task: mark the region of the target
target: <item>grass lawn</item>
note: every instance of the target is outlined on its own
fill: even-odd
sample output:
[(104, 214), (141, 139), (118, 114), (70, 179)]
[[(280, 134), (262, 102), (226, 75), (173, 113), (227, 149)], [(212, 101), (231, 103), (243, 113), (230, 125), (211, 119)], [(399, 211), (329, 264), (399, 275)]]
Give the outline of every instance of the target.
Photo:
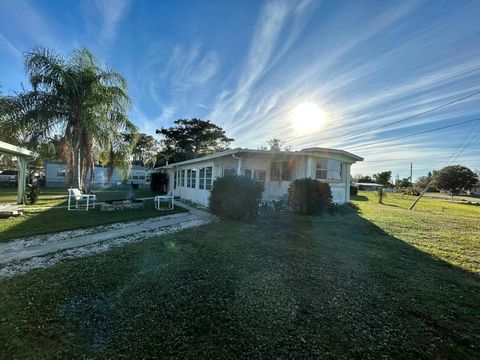
[[(112, 212), (104, 212), (100, 211), (100, 206), (96, 206), (95, 210), (83, 211), (69, 211), (65, 208), (44, 208), (48, 206), (66, 206), (67, 202), (66, 189), (42, 189), (37, 203), (33, 206), (27, 206), (22, 217), (0, 219), (0, 242), (6, 241), (13, 238), (67, 230), (79, 228), (125, 221), (157, 216), (161, 216), (183, 211), (186, 211), (182, 208), (178, 207), (173, 211), (164, 211), (160, 212), (155, 210), (153, 200), (146, 200), (143, 211), (135, 210), (124, 210)], [(127, 196), (125, 190), (119, 191), (105, 191), (97, 192), (97, 202), (102, 201), (116, 199), (121, 199)], [(5, 202), (16, 202), (16, 187), (5, 187), (0, 189), (0, 203)], [(154, 196), (149, 189), (140, 189), (135, 191), (135, 197), (150, 197)]]
[(480, 207), (446, 203), (438, 200), (422, 201), (417, 211), (411, 212), (405, 209), (409, 202), (389, 193), (384, 205), (377, 204), (373, 195), (361, 194), (355, 201), (360, 210), (322, 217), (278, 216), (251, 223), (220, 222), (122, 247), (93, 257), (63, 262), (54, 268), (34, 271), (26, 275), (0, 281), (0, 358), (192, 358), (453, 358), (480, 358), (480, 285), (478, 260)]

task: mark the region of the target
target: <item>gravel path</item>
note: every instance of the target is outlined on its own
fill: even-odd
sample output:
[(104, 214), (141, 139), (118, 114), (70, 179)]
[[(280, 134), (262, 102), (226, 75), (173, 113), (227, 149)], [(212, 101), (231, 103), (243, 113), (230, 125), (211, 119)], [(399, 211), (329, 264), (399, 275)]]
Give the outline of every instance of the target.
[(88, 256), (105, 251), (113, 247), (140, 241), (151, 237), (174, 232), (208, 223), (213, 220), (204, 214), (189, 212), (191, 213), (180, 213), (161, 217), (135, 221), (118, 223), (74, 230), (15, 239), (0, 245), (0, 278), (15, 276), (36, 268), (44, 268), (52, 266), (64, 259), (68, 259)]

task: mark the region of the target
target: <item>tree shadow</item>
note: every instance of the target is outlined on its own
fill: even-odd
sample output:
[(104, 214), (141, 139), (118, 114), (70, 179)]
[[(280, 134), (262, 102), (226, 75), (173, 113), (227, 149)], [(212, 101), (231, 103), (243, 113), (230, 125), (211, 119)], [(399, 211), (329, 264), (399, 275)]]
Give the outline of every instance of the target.
[(351, 196), (351, 200), (358, 201), (369, 201), (369, 198), (367, 196), (363, 195), (354, 195), (356, 196)]

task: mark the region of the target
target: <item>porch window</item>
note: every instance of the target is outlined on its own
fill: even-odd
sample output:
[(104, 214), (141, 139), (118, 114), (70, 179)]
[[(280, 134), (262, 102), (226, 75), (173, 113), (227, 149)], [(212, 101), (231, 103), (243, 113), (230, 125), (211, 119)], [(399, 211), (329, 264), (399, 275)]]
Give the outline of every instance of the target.
[(187, 182), (186, 187), (195, 188), (196, 188), (196, 169), (187, 169)]
[(178, 185), (184, 187), (185, 185), (185, 170), (181, 170), (180, 175), (181, 175), (180, 178), (180, 185)]
[(254, 180), (263, 184), (265, 182), (266, 176), (266, 171), (264, 170), (254, 170)]
[(178, 171), (175, 171), (174, 174), (174, 180), (173, 184), (174, 186), (174, 190), (176, 189), (178, 180)]
[(206, 168), (201, 168), (199, 172), (199, 189), (211, 190), (212, 180), (212, 167), (204, 167)]
[(248, 178), (251, 178), (252, 176), (252, 171), (249, 169), (244, 169), (244, 176)]
[(212, 167), (207, 167), (205, 171), (205, 189), (207, 190), (211, 190), (212, 186), (213, 175), (213, 171)]
[(290, 161), (283, 161), (281, 162), (272, 162), (271, 165), (271, 176), (270, 180), (273, 181), (291, 181), (292, 179), (292, 173), (293, 163)]
[(316, 162), (316, 179), (323, 180), (334, 180), (338, 181), (342, 180), (341, 174), (342, 172), (342, 165), (341, 161), (337, 160), (318, 159)]
[(57, 170), (57, 175), (55, 176), (60, 177), (66, 177), (66, 170)]
[(231, 175), (233, 176), (237, 175), (237, 170), (232, 168), (228, 168), (223, 170), (223, 176)]

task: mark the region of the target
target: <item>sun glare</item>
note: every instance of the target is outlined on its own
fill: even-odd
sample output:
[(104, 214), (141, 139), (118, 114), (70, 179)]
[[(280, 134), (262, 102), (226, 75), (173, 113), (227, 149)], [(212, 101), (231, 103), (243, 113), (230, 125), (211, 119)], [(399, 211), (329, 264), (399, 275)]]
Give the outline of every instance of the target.
[(305, 102), (298, 105), (293, 109), (291, 118), (292, 124), (296, 131), (301, 134), (304, 134), (318, 130), (322, 125), (325, 119), (325, 114), (319, 106), (313, 103), (309, 102)]

